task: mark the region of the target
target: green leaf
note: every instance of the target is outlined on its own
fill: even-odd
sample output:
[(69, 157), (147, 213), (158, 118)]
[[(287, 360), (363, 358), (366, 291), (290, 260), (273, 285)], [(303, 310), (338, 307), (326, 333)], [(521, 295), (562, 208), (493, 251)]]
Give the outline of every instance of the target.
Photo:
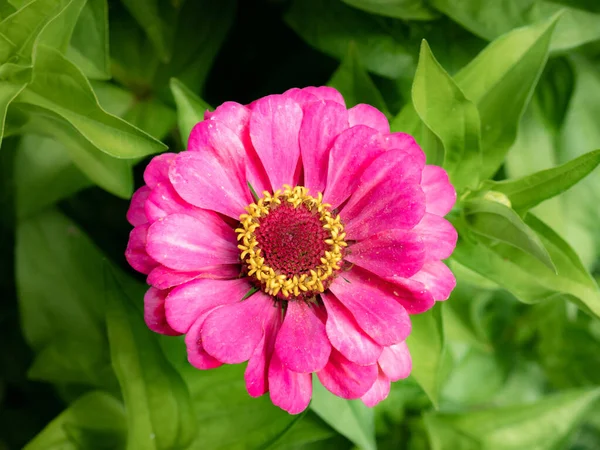
[(107, 297), (106, 310), (106, 317), (112, 364), (122, 389), (125, 406), (127, 410), (128, 436), (128, 448), (169, 449), (186, 447), (195, 436), (197, 428), (189, 392), (185, 383), (179, 374), (170, 364), (162, 352), (153, 334), (145, 324), (141, 312), (133, 305), (124, 288), (110, 268), (105, 267), (103, 271), (105, 278), (104, 292)]
[(352, 41), (349, 46), (347, 55), (344, 59), (339, 67), (332, 76), (327, 85), (335, 88), (342, 94), (348, 108), (352, 107), (360, 103), (366, 103), (372, 105), (389, 116), (387, 106), (379, 90), (375, 85), (361, 63), (359, 58), (357, 49), (355, 44)]
[(500, 166), (508, 149), (515, 139), (519, 121), (535, 87), (546, 62), (549, 44), (558, 16), (554, 16), (548, 21), (512, 31), (491, 43), (470, 63), (457, 74), (454, 79), (467, 98), (476, 104), (479, 111), (481, 122), (481, 140), (483, 160), (481, 179), (490, 178)]
[(70, 0), (60, 12), (44, 29), (36, 41), (35, 46), (42, 44), (54, 48), (63, 54), (67, 51), (72, 35), (80, 14), (87, 0)]
[(367, 407), (359, 400), (346, 400), (333, 395), (323, 387), (317, 377), (313, 375), (313, 394), (310, 408), (315, 412), (329, 425), (354, 443), (360, 448), (367, 450), (375, 450), (377, 447), (375, 440), (375, 434), (373, 410)]
[(550, 269), (556, 271), (555, 267), (549, 254), (536, 234), (528, 227), (514, 210), (498, 201), (488, 200), (490, 192), (484, 198), (466, 201), (464, 205), (464, 216), (471, 231), (496, 241), (504, 242), (533, 256)]
[(438, 406), (440, 391), (442, 387), (442, 383), (446, 378), (449, 367), (448, 353), (446, 347), (444, 327), (441, 309), (441, 304), (425, 313), (411, 316), (412, 332), (406, 340), (412, 356), (412, 370), (411, 375), (424, 390), (436, 408)]
[(181, 82), (177, 78), (172, 78), (170, 82), (171, 91), (175, 100), (177, 108), (178, 126), (182, 141), (187, 147), (187, 142), (192, 129), (196, 124), (204, 120), (204, 112), (212, 108), (207, 103), (191, 91)]
[[(288, 25), (295, 31), (310, 45), (337, 59), (342, 60), (347, 54), (348, 46), (351, 41), (355, 42), (360, 60), (368, 70), (386, 77), (395, 79), (414, 71), (414, 59), (407, 47), (405, 39), (402, 33), (391, 33), (381, 26), (377, 18), (349, 7), (336, 0), (294, 0), (290, 8), (284, 17)], [(397, 20), (389, 28), (394, 30), (394, 25), (400, 28), (402, 22)]]
[(317, 450), (341, 449), (345, 448), (350, 449), (352, 445), (347, 439), (339, 434), (324, 421), (315, 413), (309, 410), (298, 416), (298, 419), (289, 427), (288, 431), (281, 435), (279, 439), (268, 447), (268, 450), (289, 450), (303, 448), (313, 450)]
[(342, 0), (347, 4), (356, 8), (361, 9), (367, 12), (384, 16), (407, 20), (433, 20), (440, 16), (433, 10), (422, 0)]
[(433, 450), (475, 449), (514, 450), (527, 449), (536, 450), (565, 448), (571, 433), (582, 420), (587, 412), (600, 395), (600, 389), (567, 391), (548, 397), (536, 403), (460, 414), (426, 414), (425, 421)]
[(113, 397), (106, 393), (98, 391), (94, 391), (83, 395), (44, 428), (34, 439), (25, 446), (23, 450), (51, 450), (84, 448), (94, 450), (107, 449), (124, 449), (127, 432), (125, 425), (125, 411), (122, 404)]
[(555, 168), (544, 170), (522, 178), (497, 182), (490, 180), (484, 182), (481, 189), (503, 193), (510, 200), (512, 208), (519, 212), (525, 212), (547, 199), (551, 198), (564, 192), (592, 172), (600, 163), (600, 149), (588, 153)]
[(559, 131), (564, 121), (575, 86), (575, 73), (571, 64), (567, 58), (562, 57), (560, 58), (553, 58), (549, 60), (540, 79), (534, 95), (534, 104), (555, 132)]
[(26, 86), (29, 81), (31, 76), (31, 72), (30, 68), (8, 63), (0, 65), (0, 147), (2, 138), (5, 136), (5, 126), (8, 108), (12, 102)]
[(473, 103), (466, 98), (460, 89), (435, 59), (426, 41), (422, 41), (419, 61), (413, 84), (412, 95), (414, 107), (419, 116), (424, 123), (442, 142), (444, 149), (444, 167), (448, 172), (452, 183), (459, 192), (464, 188), (477, 186), (481, 162), (480, 137), (480, 121), (477, 109)]
[(164, 144), (119, 118), (104, 111), (100, 106), (91, 86), (81, 71), (56, 50), (43, 46), (39, 46), (34, 59), (33, 80), (21, 94), (14, 101), (48, 110), (59, 116), (73, 127), (94, 146), (109, 155), (120, 158), (132, 158), (149, 155), (163, 151), (167, 148)]
[(90, 185), (90, 181), (73, 163), (66, 148), (55, 140), (33, 135), (26, 135), (21, 139), (15, 160), (16, 209), (18, 218), (23, 218), (61, 200)]
[(159, 140), (166, 138), (175, 125), (176, 121), (176, 112), (170, 107), (155, 97), (151, 97), (142, 101), (135, 102), (132, 108), (123, 115), (123, 119), (132, 125), (140, 129), (156, 139)]

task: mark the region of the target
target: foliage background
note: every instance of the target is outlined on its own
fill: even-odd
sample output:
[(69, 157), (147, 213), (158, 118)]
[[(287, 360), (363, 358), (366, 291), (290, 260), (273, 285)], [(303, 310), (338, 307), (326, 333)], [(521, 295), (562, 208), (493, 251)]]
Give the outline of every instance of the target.
[[(596, 281), (600, 273), (600, 174), (598, 170), (600, 137), (600, 5), (594, 0), (283, 0), (237, 2), (230, 0), (0, 0), (0, 121), (3, 127), (0, 154), (0, 292), (0, 449), (241, 449), (358, 448), (371, 449), (600, 449), (600, 295)], [(252, 399), (245, 393), (241, 365), (200, 372), (187, 365), (182, 340), (155, 335), (145, 328), (141, 314), (144, 280), (127, 266), (123, 254), (130, 228), (124, 219), (129, 199), (151, 154), (184, 148), (188, 132), (207, 107), (231, 100), (243, 103), (293, 87), (328, 84), (340, 89), (349, 105), (367, 102), (387, 113), (394, 131), (411, 131), (426, 151), (429, 163), (444, 164), (458, 188), (461, 200), (451, 216), (461, 235), (450, 264), (460, 282), (450, 300), (415, 318), (409, 343), (415, 365), (411, 378), (393, 384), (389, 398), (374, 409), (330, 396), (318, 383), (308, 412), (290, 417), (264, 398)]]

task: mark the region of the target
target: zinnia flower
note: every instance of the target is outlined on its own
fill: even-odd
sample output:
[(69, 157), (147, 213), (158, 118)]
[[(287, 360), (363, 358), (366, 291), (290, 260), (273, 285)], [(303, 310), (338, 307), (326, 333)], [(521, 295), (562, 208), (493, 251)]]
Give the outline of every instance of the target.
[(455, 192), (442, 168), (425, 165), (425, 156), (412, 137), (402, 133), (391, 133), (385, 115), (365, 103), (347, 110), (340, 92), (328, 87), (308, 87), (262, 98), (247, 106), (228, 101), (210, 113), (192, 131), (186, 152), (161, 154), (151, 161), (144, 172), (145, 185), (133, 195), (127, 220), (134, 226), (125, 256), (133, 267), (146, 275), (151, 286), (145, 297), (145, 319), (150, 329), (163, 334), (184, 334), (190, 363), (201, 370), (248, 361), (244, 376), (249, 394), (256, 397), (269, 392), (273, 403), (293, 414), (303, 411), (310, 402), (313, 372), (333, 394), (348, 399), (359, 398), (370, 407), (387, 397), (391, 382), (409, 376), (412, 361), (405, 341), (411, 330), (409, 315), (423, 312), (448, 297), (456, 281), (443, 261), (455, 248), (457, 234), (443, 217), (455, 203)]

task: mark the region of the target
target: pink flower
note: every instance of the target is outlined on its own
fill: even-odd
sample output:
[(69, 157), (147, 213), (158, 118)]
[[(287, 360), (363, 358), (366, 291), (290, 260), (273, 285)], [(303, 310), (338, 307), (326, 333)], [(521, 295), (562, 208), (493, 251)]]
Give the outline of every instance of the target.
[(457, 234), (445, 216), (455, 203), (455, 192), (442, 168), (425, 165), (425, 156), (411, 136), (391, 132), (384, 114), (364, 103), (347, 110), (340, 94), (330, 87), (308, 87), (262, 98), (247, 106), (228, 101), (210, 113), (192, 131), (186, 152), (156, 156), (144, 171), (145, 184), (133, 196), (127, 219), (134, 226), (125, 256), (135, 269), (148, 275), (149, 290), (145, 298), (145, 319), (150, 329), (163, 334), (185, 334), (189, 360), (196, 368), (205, 369), (248, 361), (244, 376), (249, 394), (256, 397), (269, 392), (273, 403), (293, 414), (305, 410), (311, 398), (313, 371), (328, 390), (342, 398), (357, 399), (372, 407), (387, 396), (391, 382), (409, 376), (412, 361), (405, 340), (411, 329), (409, 315), (429, 310), (436, 300), (446, 300), (456, 281), (443, 261), (455, 248)]

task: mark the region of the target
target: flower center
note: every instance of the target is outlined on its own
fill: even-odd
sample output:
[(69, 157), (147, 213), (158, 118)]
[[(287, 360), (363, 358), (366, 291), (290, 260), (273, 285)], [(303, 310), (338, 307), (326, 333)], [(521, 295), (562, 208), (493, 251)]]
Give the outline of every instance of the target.
[(292, 297), (306, 299), (325, 291), (333, 280), (335, 272), (339, 270), (343, 255), (343, 250), (347, 245), (344, 240), (345, 236), (339, 215), (334, 217), (330, 210), (330, 205), (323, 203), (321, 192), (316, 198), (309, 195), (307, 188), (300, 186), (292, 187), (285, 185), (283, 191), (279, 190), (272, 194), (265, 191), (262, 198), (246, 207), (247, 214), (240, 215), (241, 228), (236, 229), (240, 243), (241, 258), (246, 267), (248, 275), (252, 276), (261, 289), (270, 295), (285, 299)]

